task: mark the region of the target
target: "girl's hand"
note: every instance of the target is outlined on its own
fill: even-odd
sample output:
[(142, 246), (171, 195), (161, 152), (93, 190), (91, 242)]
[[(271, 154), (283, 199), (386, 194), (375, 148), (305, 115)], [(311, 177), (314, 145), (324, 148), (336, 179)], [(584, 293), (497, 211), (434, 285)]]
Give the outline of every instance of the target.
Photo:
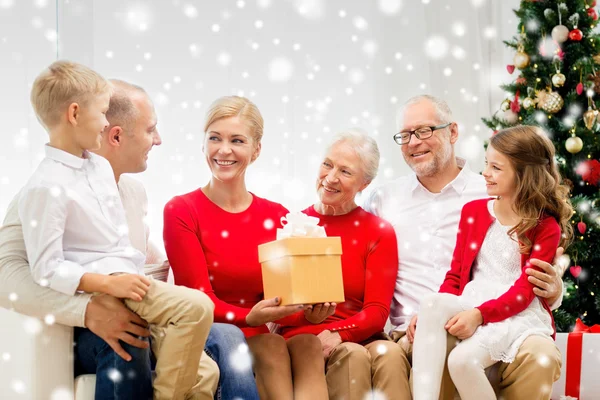
[(305, 319), (313, 324), (318, 324), (324, 321), (328, 317), (334, 314), (336, 307), (336, 303), (332, 302), (333, 303), (326, 303), (310, 305), (304, 310)]
[(445, 326), (445, 329), (452, 335), (461, 340), (467, 339), (473, 335), (478, 327), (483, 323), (483, 319), (480, 310), (476, 308), (469, 310), (460, 312), (450, 319)]
[(414, 341), (418, 317), (419, 316), (415, 315), (411, 318), (408, 328), (406, 332), (406, 335), (410, 343), (413, 343)]

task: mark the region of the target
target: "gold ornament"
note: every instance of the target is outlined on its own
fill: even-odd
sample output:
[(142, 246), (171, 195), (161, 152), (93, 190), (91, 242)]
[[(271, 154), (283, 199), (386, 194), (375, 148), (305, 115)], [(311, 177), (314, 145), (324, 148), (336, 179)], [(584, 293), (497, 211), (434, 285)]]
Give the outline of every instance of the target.
[(529, 97), (528, 97), (523, 100), (523, 107), (526, 109), (528, 109), (534, 106), (536, 101)]
[(507, 111), (510, 107), (511, 101), (509, 99), (505, 99), (501, 104), (501, 110), (503, 111)]
[(542, 97), (539, 101), (538, 106), (548, 113), (552, 114), (556, 113), (561, 110), (564, 104), (564, 101), (558, 92), (548, 91)]
[(521, 46), (515, 55), (513, 60), (513, 64), (519, 69), (523, 69), (528, 66), (530, 61), (530, 57), (524, 51), (522, 47)]
[(598, 110), (592, 109), (592, 107), (588, 107), (588, 111), (584, 112), (583, 117), (584, 123), (587, 129), (591, 130), (594, 126), (599, 113)]
[(600, 54), (596, 54), (598, 55), (595, 55), (592, 57), (593, 59), (596, 64), (600, 64)]
[(575, 154), (581, 151), (583, 147), (583, 142), (580, 138), (576, 136), (572, 136), (566, 140), (565, 146), (567, 150), (568, 151), (573, 154)]
[(559, 72), (558, 72), (552, 76), (552, 82), (555, 87), (562, 87), (564, 84), (565, 83), (566, 79), (565, 75)]

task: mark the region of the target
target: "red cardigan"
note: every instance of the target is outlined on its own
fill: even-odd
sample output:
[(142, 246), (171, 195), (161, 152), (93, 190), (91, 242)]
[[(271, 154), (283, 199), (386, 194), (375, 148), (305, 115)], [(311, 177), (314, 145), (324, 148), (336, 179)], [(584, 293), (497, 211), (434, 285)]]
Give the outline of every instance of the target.
[(214, 303), (214, 322), (233, 323), (241, 328), (247, 337), (262, 333), (268, 333), (267, 326), (249, 327), (246, 323), (246, 317), (253, 306), (263, 298), (263, 290), (261, 268), (258, 258), (258, 245), (274, 240), (276, 236), (276, 229), (280, 227), (280, 218), (289, 212), (282, 205), (253, 195), (253, 201), (248, 209), (239, 213), (230, 213), (217, 206), (199, 189), (190, 193), (175, 197), (166, 204), (164, 211), (164, 245), (173, 271), (176, 284), (201, 290), (207, 294)]
[[(539, 221), (538, 225), (526, 234), (532, 243), (531, 253), (521, 255), (522, 274), (508, 290), (498, 298), (487, 301), (477, 307), (481, 312), (483, 319), (483, 324), (501, 321), (517, 314), (526, 309), (535, 297), (533, 290), (535, 286), (528, 281), (528, 276), (525, 272), (526, 268), (540, 269), (530, 264), (529, 260), (535, 258), (552, 263), (555, 253), (560, 241), (561, 233), (559, 225), (553, 217), (545, 216)], [(447, 274), (439, 292), (460, 295), (471, 278), (471, 269), (489, 228), (494, 221), (494, 217), (488, 211), (487, 204), (491, 199), (481, 199), (467, 203), (462, 209), (457, 240), (450, 269)], [(540, 298), (542, 305), (550, 315), (554, 329), (554, 323), (551, 311), (545, 299)]]
[(339, 333), (343, 341), (360, 343), (374, 334), (382, 331), (387, 320), (394, 290), (398, 268), (398, 251), (396, 237), (393, 227), (389, 223), (358, 207), (347, 214), (335, 216), (318, 214), (312, 206), (303, 211), (307, 215), (318, 217), (328, 236), (341, 236), (343, 253), (341, 257), (345, 302), (337, 305), (335, 313), (320, 324), (312, 324), (305, 319), (303, 312), (281, 320), (281, 334), (286, 338), (305, 333), (318, 334), (325, 330)]

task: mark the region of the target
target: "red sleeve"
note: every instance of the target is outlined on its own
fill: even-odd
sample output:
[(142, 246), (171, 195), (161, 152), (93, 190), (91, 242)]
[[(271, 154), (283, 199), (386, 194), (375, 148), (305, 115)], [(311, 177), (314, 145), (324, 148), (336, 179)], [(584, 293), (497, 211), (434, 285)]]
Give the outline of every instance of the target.
[[(459, 295), (461, 272), (462, 256), (464, 249), (465, 238), (468, 232), (467, 231), (469, 222), (468, 218), (472, 218), (472, 210), (468, 211), (464, 210), (469, 207), (467, 205), (462, 208), (455, 248), (453, 254), (450, 270), (446, 274), (444, 281), (440, 287), (439, 293), (447, 293), (455, 295)], [(470, 214), (467, 218), (466, 214)]]
[(533, 290), (535, 286), (528, 281), (528, 275), (524, 272), (528, 268), (532, 268), (541, 271), (541, 269), (530, 264), (529, 260), (533, 258), (552, 263), (555, 253), (560, 241), (561, 234), (559, 224), (551, 217), (543, 219), (536, 228), (532, 240), (532, 249), (527, 259), (522, 266), (522, 274), (517, 280), (508, 290), (508, 291), (496, 299), (488, 301), (477, 307), (481, 312), (483, 319), (483, 324), (489, 323), (498, 322), (515, 315), (526, 309), (535, 297)]
[(346, 327), (354, 327), (351, 329), (341, 329), (339, 333), (343, 341), (359, 343), (365, 340), (374, 334), (382, 331), (389, 315), (391, 301), (394, 292), (399, 262), (396, 236), (392, 226), (386, 223), (377, 242), (373, 246), (366, 258), (365, 285), (363, 307), (361, 311), (349, 318), (328, 324), (325, 329), (338, 329)]
[(246, 317), (250, 309), (231, 305), (217, 298), (210, 282), (208, 269), (203, 249), (198, 236), (197, 214), (187, 203), (183, 197), (175, 197), (164, 207), (164, 225), (163, 236), (165, 248), (175, 279), (175, 284), (201, 290), (208, 295), (215, 305), (214, 314), (214, 322), (232, 323), (240, 327), (247, 327)]

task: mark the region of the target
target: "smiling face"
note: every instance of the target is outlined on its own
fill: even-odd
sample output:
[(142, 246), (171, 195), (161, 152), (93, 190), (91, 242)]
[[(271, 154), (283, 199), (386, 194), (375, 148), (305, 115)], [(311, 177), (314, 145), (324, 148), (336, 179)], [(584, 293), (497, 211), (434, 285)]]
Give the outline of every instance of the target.
[(330, 206), (336, 209), (352, 208), (357, 193), (363, 190), (367, 187), (369, 182), (365, 180), (364, 166), (360, 157), (348, 142), (336, 142), (329, 150), (326, 154), (319, 170), (316, 186), (317, 192), (321, 203), (326, 206)]
[(207, 127), (203, 149), (207, 162), (214, 178), (220, 181), (225, 182), (231, 181), (235, 179), (243, 179), (247, 166), (253, 162), (257, 158), (260, 153), (260, 144), (255, 141), (251, 134), (251, 130), (243, 120), (238, 117), (231, 117), (217, 120)]
[(489, 145), (486, 152), (486, 165), (482, 174), (486, 181), (486, 187), (488, 195), (507, 198), (511, 198), (515, 195), (517, 185), (516, 180), (516, 172), (512, 164), (507, 156), (499, 152), (490, 145)]
[(144, 93), (137, 93), (130, 98), (136, 110), (136, 117), (128, 126), (123, 127), (124, 133), (121, 137), (122, 159), (125, 166), (124, 171), (128, 173), (137, 173), (145, 171), (147, 167), (148, 154), (154, 145), (160, 145), (162, 141), (157, 128), (157, 117), (152, 103), (148, 96)]
[[(410, 143), (401, 146), (401, 151), (406, 162), (418, 177), (430, 177), (438, 174), (451, 163), (454, 156), (453, 145), (456, 142), (458, 135), (456, 124), (453, 123), (446, 128), (436, 130), (430, 138), (422, 140), (418, 139), (415, 135), (411, 135)], [(404, 110), (400, 131), (411, 131), (420, 127), (431, 126), (435, 126), (451, 121), (441, 121), (434, 106), (430, 101), (422, 100), (418, 102), (408, 105)]]
[(110, 98), (110, 91), (103, 94), (90, 96), (90, 99), (79, 106), (79, 111), (77, 115), (77, 127), (74, 133), (77, 146), (82, 150), (96, 150), (101, 147), (102, 135), (105, 129), (109, 124), (106, 118), (106, 113), (108, 110)]

